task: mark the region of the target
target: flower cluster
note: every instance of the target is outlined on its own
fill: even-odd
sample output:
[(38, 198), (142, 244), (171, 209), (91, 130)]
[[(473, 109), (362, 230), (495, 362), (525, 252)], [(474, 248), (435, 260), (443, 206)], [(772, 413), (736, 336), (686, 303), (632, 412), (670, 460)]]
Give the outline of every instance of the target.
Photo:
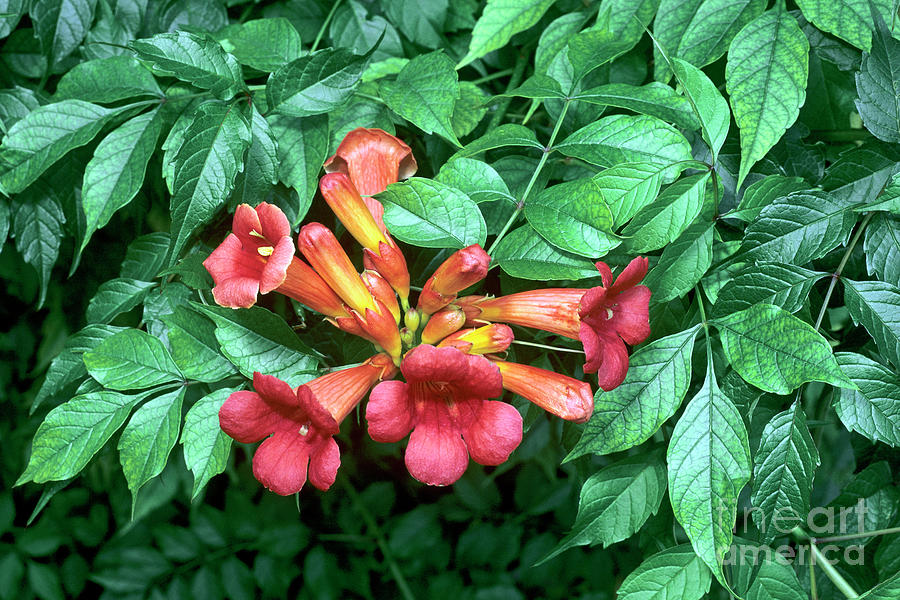
[(576, 422), (588, 421), (593, 411), (593, 393), (588, 382), (533, 366), (503, 360), (515, 334), (509, 325), (533, 327), (582, 341), (586, 356), (585, 373), (597, 373), (601, 389), (609, 390), (623, 382), (628, 363), (626, 344), (637, 344), (649, 336), (648, 309), (650, 290), (638, 284), (646, 272), (647, 259), (635, 258), (614, 282), (608, 265), (597, 263), (603, 285), (589, 289), (544, 289), (496, 297), (457, 295), (486, 278), (491, 258), (478, 244), (457, 251), (441, 264), (422, 287), (414, 307), (410, 302), (410, 276), (404, 255), (384, 224), (382, 206), (372, 195), (415, 173), (417, 166), (408, 145), (379, 129), (358, 129), (350, 132), (325, 164), (326, 174), (320, 179), (320, 193), (349, 234), (362, 246), (364, 269), (360, 274), (332, 231), (318, 222), (301, 227), (295, 247), (287, 217), (273, 204), (240, 205), (234, 214), (233, 230), (203, 263), (214, 278), (213, 297), (218, 304), (236, 309), (253, 306), (259, 295), (277, 291), (322, 314), (334, 327), (373, 342), (376, 353), (363, 364), (331, 372), (296, 388), (270, 375), (255, 373), (252, 391), (233, 392), (219, 412), (222, 430), (243, 444), (262, 441), (253, 458), (253, 473), (264, 486), (281, 495), (298, 492), (307, 480), (323, 491), (332, 486), (341, 460), (334, 436), (344, 418), (371, 392), (365, 411), (369, 435), (377, 442), (397, 442), (409, 436), (404, 458), (411, 476), (429, 485), (448, 485), (458, 481), (471, 459), (482, 465), (500, 465), (522, 441), (522, 416), (513, 406), (499, 399), (507, 389), (564, 419)]

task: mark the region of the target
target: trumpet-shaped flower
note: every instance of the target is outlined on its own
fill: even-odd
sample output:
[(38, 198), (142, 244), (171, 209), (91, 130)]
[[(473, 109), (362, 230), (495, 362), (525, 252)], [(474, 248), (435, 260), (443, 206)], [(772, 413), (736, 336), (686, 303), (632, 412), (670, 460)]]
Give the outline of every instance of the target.
[(505, 352), (514, 340), (512, 329), (506, 325), (498, 323), (494, 323), (478, 328), (458, 331), (444, 338), (437, 346), (442, 347), (453, 346), (468, 354), (489, 354)]
[(504, 389), (510, 391), (523, 397), (547, 411), (561, 418), (579, 423), (586, 422), (591, 416), (594, 408), (593, 395), (589, 384), (564, 375), (536, 367), (510, 362), (494, 360), (500, 370)]
[(420, 345), (408, 352), (399, 366), (407, 382), (388, 381), (378, 384), (372, 391), (366, 411), (369, 435), (377, 442), (398, 442), (412, 431), (405, 455), (406, 465), (413, 477), (429, 485), (449, 485), (458, 480), (467, 467), (469, 458), (483, 465), (497, 465), (504, 462), (522, 440), (522, 418), (512, 405), (487, 399), (502, 394), (502, 383), (498, 367), (482, 356), (468, 355), (455, 348), (438, 348), (428, 345)]
[(455, 299), (458, 292), (482, 280), (487, 274), (490, 262), (490, 257), (479, 244), (474, 244), (455, 252), (437, 268), (433, 275), (426, 281), (418, 300), (418, 308), (425, 314), (431, 314), (450, 304)]
[(585, 372), (598, 374), (599, 387), (608, 391), (623, 383), (628, 367), (628, 354), (625, 343), (632, 345), (642, 342), (649, 334), (649, 302), (651, 291), (640, 283), (647, 271), (647, 258), (637, 257), (631, 261), (614, 282), (609, 266), (602, 262), (596, 263), (603, 285), (588, 289), (550, 289), (529, 291), (493, 298), (470, 296), (457, 299), (455, 303), (466, 313), (468, 326), (496, 321), (540, 329), (582, 341), (586, 355)]
[(253, 384), (255, 391), (240, 391), (231, 394), (219, 411), (220, 426), (226, 434), (241, 443), (252, 443), (264, 440), (255, 453), (253, 459), (253, 475), (267, 488), (282, 496), (299, 492), (308, 479), (314, 486), (324, 491), (333, 484), (340, 461), (339, 449), (332, 436), (338, 432), (339, 424), (377, 382), (392, 377), (396, 372), (390, 357), (377, 355), (359, 366), (334, 372), (300, 386), (296, 390), (276, 377), (254, 372)]

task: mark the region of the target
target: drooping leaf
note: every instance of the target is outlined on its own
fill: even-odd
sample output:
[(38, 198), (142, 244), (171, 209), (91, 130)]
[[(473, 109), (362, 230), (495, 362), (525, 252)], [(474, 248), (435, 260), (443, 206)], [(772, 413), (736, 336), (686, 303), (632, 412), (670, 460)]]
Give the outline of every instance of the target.
[(854, 322), (862, 324), (873, 338), (882, 354), (896, 366), (900, 367), (900, 289), (890, 284), (878, 281), (855, 281), (848, 279), (842, 279), (844, 286), (844, 301)]
[(178, 438), (181, 422), (181, 410), (186, 388), (182, 387), (171, 392), (157, 396), (144, 404), (134, 413), (123, 431), (118, 443), (121, 464), (129, 489), (132, 493), (132, 514), (133, 514), (138, 492), (145, 483), (161, 473)]
[(627, 243), (630, 251), (634, 253), (641, 253), (658, 249), (678, 238), (700, 213), (704, 203), (705, 193), (710, 174), (708, 172), (686, 177), (674, 183), (661, 192), (654, 201), (640, 210), (623, 230), (622, 235), (628, 239)]
[(697, 284), (712, 264), (712, 252), (714, 232), (714, 223), (699, 221), (689, 227), (675, 240), (664, 249), (659, 261), (647, 275), (642, 283), (652, 290), (651, 302), (666, 302), (684, 295)]
[[(900, 79), (900, 42), (893, 37), (882, 16), (876, 12), (876, 29), (871, 41), (871, 53), (864, 52), (860, 69), (856, 75), (856, 87), (859, 97), (856, 101), (856, 106), (865, 127), (878, 138), (887, 142), (900, 142), (900, 105), (897, 98), (897, 86)], [(893, 10), (890, 2), (882, 2), (882, 6), (889, 14)], [(869, 7), (857, 0), (859, 6), (868, 12)], [(863, 22), (866, 29), (864, 35), (868, 34), (868, 20)]]
[(123, 278), (136, 279), (142, 281), (153, 281), (164, 266), (170, 240), (168, 233), (164, 232), (154, 232), (137, 238), (129, 244), (126, 254), (121, 266), (119, 276)]
[(54, 97), (57, 101), (69, 99), (75, 99), (93, 102), (108, 103), (136, 97), (147, 96), (163, 97), (163, 94), (151, 72), (130, 56), (119, 55), (110, 57), (87, 61), (78, 64), (60, 78)]
[(36, 37), (40, 40), (42, 49), (52, 67), (72, 53), (81, 43), (90, 27), (94, 14), (94, 2), (87, 0), (35, 0), (31, 6), (30, 13), (35, 29)]
[(402, 241), (422, 247), (444, 248), (448, 247), (459, 249), (472, 244), (484, 244), (487, 235), (485, 222), (475, 202), (458, 190), (433, 180), (414, 177), (406, 181), (389, 185), (385, 191), (377, 195), (378, 200), (385, 206), (384, 221), (393, 235)]
[(175, 156), (173, 194), (170, 201), (172, 220), (169, 266), (174, 264), (190, 237), (197, 228), (210, 220), (224, 203), (233, 188), (237, 173), (243, 169), (243, 156), (252, 139), (248, 122), (236, 106), (214, 101), (199, 105), (185, 133), (185, 140)]
[(694, 551), (690, 544), (683, 544), (659, 552), (649, 557), (627, 576), (617, 590), (619, 600), (647, 600), (655, 594), (662, 598), (677, 598), (681, 600), (700, 600), (708, 593), (711, 583), (711, 575), (709, 569)]
[(855, 431), (876, 442), (881, 441), (895, 447), (900, 445), (900, 383), (895, 372), (881, 364), (859, 354), (842, 352), (835, 355), (841, 368), (858, 389), (842, 389), (834, 405), (835, 410), (841, 421), (848, 430)]
[(237, 32), (227, 38), (231, 53), (240, 63), (265, 72), (274, 72), (283, 65), (300, 57), (303, 51), (300, 35), (288, 19), (280, 16), (243, 22)]
[(677, 57), (672, 59), (672, 67), (676, 78), (684, 89), (684, 93), (688, 100), (699, 121), (704, 139), (711, 151), (713, 162), (717, 160), (719, 152), (726, 139), (730, 126), (731, 114), (727, 103), (711, 80), (699, 69), (688, 62)]
[(41, 106), (13, 125), (7, 133), (0, 148), (0, 157), (6, 163), (0, 176), (0, 185), (9, 195), (21, 192), (36, 180), (51, 166), (71, 150), (86, 144), (93, 139), (110, 118), (119, 113), (123, 109), (110, 109), (79, 100), (65, 100), (60, 102)]
[(598, 272), (592, 261), (560, 250), (543, 239), (529, 224), (509, 232), (498, 244), (493, 254), (493, 260), (510, 276), (523, 279), (536, 280), (566, 279), (577, 280), (597, 276)]
[(132, 309), (142, 302), (151, 288), (155, 287), (155, 283), (123, 278), (115, 278), (103, 283), (89, 302), (86, 315), (88, 323), (109, 323), (118, 315)]
[(231, 448), (231, 440), (220, 427), (218, 413), (227, 398), (237, 388), (223, 388), (215, 391), (203, 397), (192, 406), (187, 413), (180, 441), (183, 446), (185, 464), (193, 472), (194, 480), (191, 496), (192, 501), (197, 498), (212, 477), (224, 471), (227, 464)]
[(738, 496), (751, 477), (751, 461), (746, 428), (740, 414), (730, 399), (720, 391), (710, 364), (703, 386), (689, 403), (675, 427), (667, 450), (669, 493), (675, 517), (684, 529), (695, 551), (722, 584), (726, 585), (722, 567), (722, 560), (732, 541), (732, 529), (736, 516)]
[(797, 4), (800, 8), (805, 18), (822, 30), (835, 35), (862, 50), (869, 51), (872, 46), (872, 32), (874, 28), (873, 13), (869, 6), (874, 7), (881, 18), (886, 21), (891, 21), (892, 2), (888, 0), (836, 0), (832, 2), (828, 2), (821, 0), (798, 0)]
[(302, 342), (284, 320), (266, 309), (259, 307), (237, 311), (222, 307), (192, 303), (192, 307), (211, 318), (216, 324), (215, 335), (223, 353), (246, 377), (251, 378), (256, 371), (275, 376), (295, 387), (318, 376), (316, 353)]
[(669, 86), (658, 82), (653, 82), (642, 86), (636, 86), (620, 83), (606, 84), (577, 93), (573, 98), (588, 103), (627, 109), (639, 113), (656, 117), (683, 129), (700, 129), (700, 122), (694, 113), (688, 100)]
[(65, 217), (57, 200), (46, 188), (50, 186), (41, 180), (33, 184), (17, 200), (13, 205), (12, 226), (16, 241), (16, 246), (25, 261), (37, 270), (40, 283), (40, 291), (37, 306), (42, 306), (45, 299), (51, 272), (59, 253), (60, 242), (63, 236), (63, 227)]
[(865, 232), (864, 242), (867, 270), (870, 274), (877, 274), (879, 279), (896, 287), (900, 287), (900, 217), (879, 213), (872, 218)]
[(457, 70), (492, 51), (505, 46), (515, 34), (529, 28), (535, 24), (555, 0), (488, 0), (483, 12), (475, 25), (467, 54), (456, 67)]
[(525, 203), (525, 215), (532, 227), (548, 241), (562, 250), (590, 258), (600, 258), (621, 242), (612, 234), (613, 218), (609, 208), (604, 201), (598, 185), (593, 180), (584, 178), (575, 181), (559, 184), (546, 189)]
[(542, 561), (546, 561), (575, 546), (601, 544), (605, 547), (627, 538), (637, 532), (651, 515), (657, 513), (666, 489), (666, 468), (661, 451), (627, 458), (605, 467), (588, 478), (581, 489), (578, 512), (572, 529)]
[[(679, 161), (691, 160), (690, 147), (683, 135), (671, 126), (656, 118), (644, 115), (631, 116), (621, 115), (605, 117), (578, 130), (556, 145), (555, 149), (567, 156), (575, 157), (600, 166), (609, 167), (627, 162), (643, 162), (661, 165), (670, 165)], [(677, 176), (677, 168), (671, 167), (663, 174), (663, 182), (668, 183)]]
[(299, 205), (296, 211), (296, 217), (292, 218), (292, 225), (296, 226), (305, 215), (318, 186), (318, 173), (328, 155), (329, 123), (327, 116), (319, 115), (308, 117), (289, 117), (281, 115), (269, 115), (268, 119), (272, 133), (277, 143), (278, 171), (278, 180), (295, 190), (299, 197)]
[(647, 440), (676, 412), (687, 392), (691, 376), (691, 362), (694, 340), (699, 330), (699, 325), (683, 331), (657, 340), (641, 348), (630, 357), (628, 373), (623, 384), (609, 392), (597, 390), (594, 413), (586, 425), (581, 437), (565, 460), (570, 460), (586, 454), (605, 454), (626, 450)]
[(203, 89), (207, 89), (217, 98), (227, 100), (246, 87), (238, 61), (210, 37), (183, 31), (176, 31), (169, 33), (161, 33), (147, 39), (134, 40), (129, 43), (129, 47), (134, 51), (139, 59), (150, 64), (155, 73), (169, 75)]
[(787, 394), (803, 383), (810, 381), (821, 381), (839, 387), (854, 387), (837, 365), (828, 342), (808, 324), (779, 307), (769, 304), (756, 304), (747, 309), (711, 321), (720, 332), (725, 354), (732, 366), (744, 380), (764, 390), (778, 394)]
[(86, 219), (86, 229), (81, 244), (81, 251), (87, 245), (94, 231), (105, 226), (116, 211), (130, 203), (143, 183), (147, 164), (156, 147), (162, 124), (157, 111), (140, 114), (128, 121), (106, 136), (97, 147), (85, 170), (82, 192), (82, 205)]
[(88, 373), (105, 387), (116, 390), (142, 389), (184, 380), (183, 376), (160, 340), (143, 331), (129, 328), (103, 340), (93, 349), (84, 353), (83, 357)]
[(110, 391), (98, 391), (75, 397), (50, 411), (36, 433), (27, 467), (15, 484), (20, 485), (29, 481), (41, 483), (68, 479), (78, 474), (125, 421), (134, 405), (147, 396), (149, 392), (132, 396)]
[(205, 382), (214, 383), (235, 372), (235, 368), (221, 353), (215, 335), (215, 327), (211, 321), (183, 306), (176, 306), (173, 313), (162, 316), (162, 321), (168, 329), (167, 333), (175, 363), (187, 378)]
[(378, 87), (389, 108), (427, 133), (437, 133), (455, 145), (461, 146), (453, 130), (451, 120), (455, 103), (460, 94), (460, 85), (451, 60), (442, 51), (416, 56), (400, 71), (395, 81), (382, 81)]
[(818, 453), (806, 424), (806, 417), (798, 401), (791, 408), (776, 415), (765, 425), (755, 460), (751, 501), (754, 508), (752, 516), (761, 534), (761, 542), (768, 544), (779, 536), (788, 534), (795, 526), (804, 524), (810, 509), (810, 499), (816, 467), (820, 464)]
[(326, 113), (338, 107), (348, 100), (353, 93), (368, 62), (369, 55), (359, 56), (343, 48), (320, 50), (286, 64), (277, 70), (269, 79), (266, 86), (266, 95), (269, 111), (289, 116), (300, 117)]
[(753, 165), (769, 151), (795, 121), (804, 102), (808, 71), (809, 44), (793, 16), (781, 10), (774, 10), (763, 14), (746, 25), (733, 40), (729, 48), (725, 76), (733, 114), (741, 134), (741, 161), (737, 184), (739, 188)]
[(827, 274), (788, 264), (770, 263), (760, 263), (744, 268), (720, 290), (712, 312), (714, 317), (725, 316), (751, 307), (756, 304), (772, 304), (780, 307), (790, 313), (795, 313), (802, 307), (813, 285)]
[(776, 199), (760, 211), (759, 216), (747, 229), (742, 244), (742, 258), (747, 261), (772, 262), (800, 265), (821, 257), (846, 240), (856, 220), (856, 215), (849, 209), (849, 205), (824, 192), (813, 191), (809, 192), (797, 192)]

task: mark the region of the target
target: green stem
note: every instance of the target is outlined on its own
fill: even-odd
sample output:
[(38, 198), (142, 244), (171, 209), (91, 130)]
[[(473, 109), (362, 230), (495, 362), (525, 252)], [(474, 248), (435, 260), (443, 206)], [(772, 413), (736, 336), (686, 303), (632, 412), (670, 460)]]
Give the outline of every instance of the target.
[(711, 342), (709, 332), (709, 327), (701, 292), (698, 286), (695, 286), (694, 290), (697, 301), (701, 318), (701, 324), (703, 328), (709, 363), (712, 361), (712, 353)]
[(343, 485), (351, 499), (354, 506), (360, 514), (373, 535), (380, 550), (385, 559), (402, 595), (405, 600), (416, 600), (404, 577), (386, 542), (384, 536), (371, 513), (368, 510), (358, 493), (346, 478), (342, 478)]
[(517, 340), (513, 340), (512, 343), (514, 344), (540, 348), (548, 350), (555, 352), (567, 352), (571, 353), (584, 354), (584, 352), (580, 350), (562, 347), (557, 347), (536, 343)]
[[(812, 564), (819, 566), (834, 585), (840, 591), (849, 599), (858, 598), (858, 594), (853, 588), (831, 564), (816, 546), (816, 539), (811, 537), (800, 527), (796, 527), (792, 532), (795, 537), (802, 541), (808, 542), (813, 556)], [(810, 576), (813, 581), (815, 576)]]
[(850, 540), (864, 538), (872, 536), (889, 535), (889, 534), (900, 533), (900, 527), (892, 527), (894, 528), (881, 529), (872, 531), (856, 533), (857, 534), (847, 534), (821, 538), (816, 538), (815, 542), (829, 542)]
[(514, 68), (510, 68), (501, 70), (486, 76), (476, 79), (471, 82), (476, 85), (477, 85), (491, 81), (495, 79), (503, 77), (507, 75), (513, 74), (515, 70)]
[(382, 104), (386, 104), (384, 100), (376, 96), (371, 95), (360, 92), (355, 92), (354, 95), (363, 98), (378, 102)]
[(335, 0), (325, 20), (320, 28), (310, 49), (310, 53), (315, 52), (336, 10), (341, 3), (341, 0)]
[(499, 233), (487, 251), (488, 255), (492, 255), (498, 244), (508, 231), (524, 208), (527, 199), (540, 173), (544, 166), (551, 151), (568, 109), (571, 100), (566, 100), (561, 111), (551, 135), (549, 141), (533, 174), (514, 212)]

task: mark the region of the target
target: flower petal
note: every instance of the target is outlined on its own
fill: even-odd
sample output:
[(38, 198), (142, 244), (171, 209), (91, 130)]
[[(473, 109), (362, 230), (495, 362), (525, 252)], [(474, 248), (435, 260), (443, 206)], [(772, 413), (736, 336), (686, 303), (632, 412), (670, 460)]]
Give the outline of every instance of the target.
[(376, 442), (396, 442), (401, 440), (409, 433), (413, 426), (413, 408), (408, 396), (408, 384), (397, 381), (383, 381), (373, 388), (366, 409), (369, 436)]
[(256, 259), (243, 250), (243, 245), (240, 239), (234, 234), (229, 234), (217, 248), (204, 260), (203, 265), (213, 278), (215, 285), (212, 291), (216, 303), (222, 306), (234, 308), (249, 308), (256, 303), (259, 286), (260, 274), (263, 268), (263, 262)]
[(233, 219), (232, 228), (233, 233), (245, 244), (252, 242), (252, 236), (251, 232), (255, 232), (261, 236), (263, 234), (262, 227), (257, 210), (247, 204), (241, 204), (237, 206)]
[(261, 228), (260, 233), (269, 241), (275, 243), (282, 238), (291, 236), (291, 230), (289, 222), (283, 211), (277, 206), (273, 204), (262, 202), (255, 208)]
[(326, 435), (332, 435), (338, 433), (339, 427), (333, 416), (322, 404), (308, 385), (301, 385), (297, 390), (296, 396), (298, 404), (303, 412), (309, 419), (317, 430)]
[(624, 291), (635, 286), (643, 279), (647, 272), (648, 268), (648, 259), (645, 257), (636, 257), (630, 262), (618, 277), (612, 286), (604, 285), (610, 288), (611, 293)]
[(578, 314), (582, 320), (605, 320), (606, 316), (605, 304), (608, 302), (608, 290), (603, 287), (597, 286), (586, 291), (579, 301)]
[(426, 402), (419, 416), (420, 420), (411, 434), (405, 457), (405, 462), (410, 473), (414, 478), (428, 485), (446, 486), (454, 483), (462, 476), (468, 465), (468, 453), (459, 431), (453, 427), (446, 405), (436, 402)]
[(635, 345), (645, 340), (650, 335), (649, 312), (649, 300), (652, 292), (645, 286), (640, 285), (631, 288), (621, 293), (616, 296), (616, 305), (612, 307), (613, 316), (607, 323), (628, 345)]
[(334, 155), (325, 162), (325, 170), (329, 173), (337, 171), (347, 173), (361, 194), (368, 196), (383, 192), (387, 185), (409, 177), (416, 172), (416, 162), (409, 147), (397, 138), (380, 129), (357, 128), (347, 134), (338, 147)]
[(263, 399), (275, 409), (280, 409), (289, 413), (295, 411), (300, 407), (296, 393), (292, 387), (287, 383), (274, 376), (263, 374), (259, 372), (255, 372), (253, 378), (253, 387), (263, 398)]
[(250, 391), (239, 391), (231, 394), (222, 405), (219, 412), (219, 420), (221, 429), (235, 440), (241, 443), (253, 443), (261, 440), (280, 428), (282, 419), (263, 399), (258, 393)]
[(474, 461), (483, 465), (498, 465), (506, 461), (511, 453), (521, 443), (523, 432), (523, 421), (519, 412), (512, 406), (506, 403), (497, 401), (484, 401), (476, 419), (468, 429), (463, 432), (463, 437), (467, 445), (469, 454)]
[(337, 471), (340, 465), (340, 452), (336, 442), (332, 437), (328, 437), (316, 445), (310, 456), (308, 476), (311, 484), (322, 491), (328, 490), (334, 482), (336, 478)]
[(598, 261), (595, 265), (598, 270), (601, 277), (602, 283), (602, 287), (607, 288), (611, 286), (613, 282), (613, 278), (612, 273), (610, 267), (606, 263), (602, 261)]
[(307, 480), (307, 470), (311, 448), (306, 442), (307, 438), (296, 432), (282, 431), (276, 433), (261, 444), (253, 457), (253, 473), (257, 480), (270, 490), (280, 495), (289, 495), (300, 491)]
[(288, 266), (291, 264), (295, 251), (293, 242), (290, 237), (285, 236), (280, 239), (274, 248), (273, 252), (268, 258), (265, 265), (262, 270), (259, 287), (260, 293), (264, 294), (274, 290), (280, 286), (286, 279)]
[(628, 352), (624, 343), (618, 336), (600, 334), (602, 346), (600, 363), (597, 371), (599, 387), (605, 391), (610, 391), (620, 385), (624, 380), (627, 373), (629, 362)]
[(473, 396), (481, 398), (496, 397), (502, 393), (502, 382), (498, 367), (482, 356), (468, 355), (454, 347), (436, 348), (425, 343), (414, 348), (405, 356), (401, 365), (401, 370), (408, 382), (421, 382), (428, 381), (450, 383), (455, 391), (463, 396)]

